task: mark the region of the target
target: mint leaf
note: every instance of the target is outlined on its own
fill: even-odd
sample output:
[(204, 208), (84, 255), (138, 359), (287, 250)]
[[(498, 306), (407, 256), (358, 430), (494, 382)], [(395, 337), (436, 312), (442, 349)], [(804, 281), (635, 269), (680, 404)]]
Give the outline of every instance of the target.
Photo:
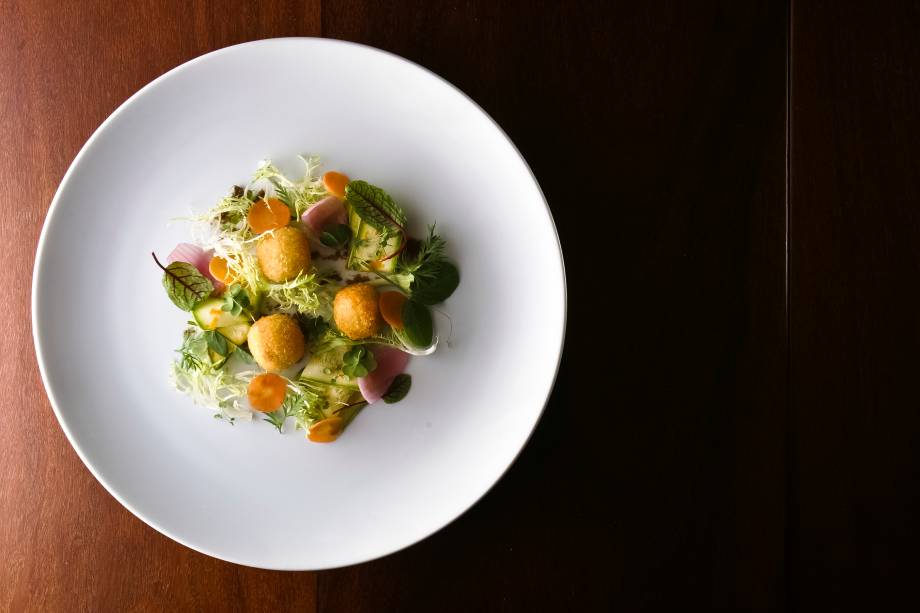
[(404, 233), (406, 218), (405, 214), (396, 202), (382, 189), (361, 180), (348, 182), (345, 191), (345, 199), (361, 219), (377, 230), (382, 231), (386, 228), (395, 228)]
[(402, 311), (402, 316), (404, 327), (402, 332), (411, 345), (420, 348), (430, 347), (433, 339), (433, 327), (431, 315), (426, 306), (417, 301), (413, 297), (405, 302)]
[(191, 311), (196, 304), (210, 295), (214, 289), (212, 283), (205, 277), (191, 264), (184, 262), (174, 262), (165, 267), (161, 264), (153, 253), (154, 262), (164, 271), (163, 284), (169, 298), (176, 306), (185, 311)]
[(382, 398), (386, 404), (390, 404), (395, 403), (403, 399), (408, 393), (411, 387), (411, 375), (405, 374), (399, 374), (394, 379), (389, 388)]

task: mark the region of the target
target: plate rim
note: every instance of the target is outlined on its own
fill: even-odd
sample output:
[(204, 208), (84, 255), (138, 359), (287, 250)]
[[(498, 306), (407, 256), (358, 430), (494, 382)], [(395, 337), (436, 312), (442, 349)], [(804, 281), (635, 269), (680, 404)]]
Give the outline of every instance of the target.
[[(197, 56), (178, 65), (158, 76), (132, 94), (105, 118), (84, 143), (70, 164), (56, 189), (43, 222), (36, 248), (31, 281), (31, 321), (33, 344), (44, 390), (58, 423), (76, 454), (98, 483), (129, 512), (148, 526), (169, 539), (197, 552), (222, 561), (253, 568), (284, 571), (314, 571), (334, 569), (365, 563), (391, 555), (419, 543), (453, 523), (475, 506), (498, 484), (516, 462), (535, 432), (548, 404), (557, 382), (566, 340), (568, 313), (567, 281), (563, 250), (557, 226), (542, 188), (528, 163), (513, 141), (489, 113), (461, 89), (443, 77), (422, 65), (395, 53), (369, 45), (345, 40), (322, 37), (278, 37), (249, 41), (219, 48)], [(38, 311), (43, 255), (46, 249), (47, 235), (59, 206), (61, 196), (90, 147), (108, 127), (110, 123), (136, 100), (163, 81), (206, 59), (245, 47), (268, 46), (289, 41), (316, 41), (326, 44), (358, 48), (364, 51), (384, 55), (418, 69), (437, 80), (463, 98), (490, 123), (504, 139), (527, 171), (539, 195), (556, 241), (556, 249), (561, 276), (562, 304), (561, 332), (552, 379), (529, 432), (508, 463), (482, 492), (439, 526), (414, 537), (403, 545), (370, 554), (364, 554), (347, 563), (301, 568), (297, 565), (256, 563), (217, 553), (202, 545), (193, 543), (159, 526), (136, 507), (125, 500), (100, 474), (88, 459), (64, 419), (58, 400), (48, 382), (48, 371), (45, 361)]]

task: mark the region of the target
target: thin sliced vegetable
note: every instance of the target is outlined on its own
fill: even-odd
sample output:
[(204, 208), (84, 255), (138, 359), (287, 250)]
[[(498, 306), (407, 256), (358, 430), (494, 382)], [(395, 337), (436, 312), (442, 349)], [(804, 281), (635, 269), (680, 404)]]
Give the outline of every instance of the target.
[(376, 346), (372, 349), (378, 366), (367, 375), (358, 379), (358, 385), (362, 395), (368, 403), (374, 403), (381, 399), (388, 391), (395, 377), (404, 372), (409, 360), (409, 355), (395, 348), (384, 346)]
[(185, 262), (190, 264), (196, 268), (201, 274), (210, 280), (218, 292), (223, 291), (225, 285), (210, 272), (209, 265), (213, 252), (204, 250), (196, 245), (188, 243), (179, 243), (173, 251), (167, 256), (166, 263), (168, 265), (174, 262)]
[(330, 193), (340, 199), (345, 199), (345, 187), (350, 181), (349, 177), (341, 173), (334, 171), (329, 171), (324, 174), (322, 178), (323, 184)]
[(271, 373), (266, 373), (257, 376), (251, 380), (248, 387), (247, 396), (252, 407), (261, 412), (272, 412), (279, 408), (283, 402), (287, 391), (287, 383), (285, 379), (278, 375)]
[(230, 312), (223, 309), (224, 300), (218, 298), (210, 298), (197, 303), (192, 311), (194, 319), (201, 328), (205, 330), (214, 330), (220, 328), (225, 328), (239, 324), (248, 324), (248, 317), (242, 314), (238, 315), (234, 315)]
[(186, 262), (198, 268), (203, 274), (207, 275), (208, 264), (210, 259), (210, 253), (205, 251), (196, 245), (188, 243), (179, 243), (167, 257), (166, 262), (167, 265), (176, 261)]
[(215, 256), (210, 259), (208, 267), (211, 276), (216, 280), (224, 284), (229, 285), (235, 282), (235, 276), (232, 272), (228, 264), (227, 260), (219, 256)]
[(251, 326), (248, 322), (241, 323), (219, 328), (217, 328), (217, 331), (233, 343), (237, 345), (241, 345), (246, 342), (249, 330)]
[(343, 419), (339, 417), (333, 416), (315, 423), (308, 429), (307, 437), (310, 441), (321, 443), (333, 442), (339, 437), (344, 427), (345, 423)]
[(287, 226), (290, 220), (290, 210), (286, 204), (280, 200), (275, 198), (263, 199), (253, 204), (249, 211), (247, 219), (249, 225), (254, 234), (260, 234), (286, 226)]
[(344, 202), (339, 198), (335, 196), (329, 196), (312, 205), (301, 217), (302, 221), (311, 229), (316, 236), (320, 236), (324, 229), (331, 224), (344, 224), (348, 221)]
[[(457, 266), (446, 258), (445, 242), (430, 225), (426, 241), (409, 239), (407, 213), (386, 190), (336, 171), (318, 172), (318, 157), (301, 157), (305, 165), (303, 178), (290, 179), (268, 160), (262, 162), (246, 187), (238, 186), (199, 219), (209, 227), (200, 244), (179, 244), (161, 268), (168, 297), (191, 316), (172, 372), (175, 386), (215, 411), (214, 417), (234, 424), (259, 414), (281, 432), (291, 418), (311, 442), (333, 443), (368, 404), (397, 403), (411, 393), (412, 377), (405, 371), (410, 355), (430, 355), (438, 345), (437, 328), (450, 340), (449, 325), (434, 326), (433, 316), (448, 316), (434, 308), (455, 291), (461, 278)], [(308, 346), (311, 352), (296, 381), (283, 375), (302, 362)]]
[(379, 294), (379, 309), (382, 317), (391, 327), (400, 331), (403, 327), (402, 309), (407, 299), (405, 295), (397, 291), (387, 291)]

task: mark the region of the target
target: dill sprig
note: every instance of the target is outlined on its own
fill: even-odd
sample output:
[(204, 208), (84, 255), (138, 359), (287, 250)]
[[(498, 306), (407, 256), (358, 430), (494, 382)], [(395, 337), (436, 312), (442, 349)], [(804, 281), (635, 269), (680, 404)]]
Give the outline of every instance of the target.
[(458, 268), (446, 258), (446, 242), (437, 234), (435, 225), (429, 225), (427, 238), (421, 242), (417, 253), (414, 257), (401, 259), (396, 274), (377, 273), (380, 277), (402, 289), (415, 301), (424, 305), (433, 305), (444, 301), (454, 292), (460, 281), (460, 274)]
[(300, 414), (304, 411), (304, 405), (308, 402), (308, 398), (301, 392), (299, 388), (292, 390), (289, 384), (289, 389), (282, 405), (275, 411), (265, 415), (264, 420), (272, 425), (281, 433), (283, 433), (283, 427), (286, 421), (289, 417), (294, 417)]
[(446, 260), (446, 241), (436, 233), (436, 224), (428, 225), (428, 233), (426, 239), (421, 242), (418, 253), (412, 260), (403, 263), (403, 271), (414, 276), (414, 280), (423, 279), (433, 280), (437, 273), (437, 265)]
[(180, 355), (179, 364), (182, 369), (188, 371), (193, 371), (202, 370), (205, 366), (205, 360), (207, 360), (207, 345), (205, 339), (198, 333), (196, 328), (188, 328), (183, 334), (183, 342), (181, 347), (177, 351)]

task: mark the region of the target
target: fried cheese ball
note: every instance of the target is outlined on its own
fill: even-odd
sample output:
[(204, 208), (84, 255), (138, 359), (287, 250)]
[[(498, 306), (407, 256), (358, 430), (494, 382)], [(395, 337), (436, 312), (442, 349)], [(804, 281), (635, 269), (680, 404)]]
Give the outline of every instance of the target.
[(382, 324), (382, 320), (378, 307), (378, 296), (374, 288), (367, 284), (363, 283), (348, 286), (338, 291), (333, 302), (333, 316), (337, 327), (351, 339), (356, 340), (367, 338), (378, 333)]
[(259, 240), (256, 251), (257, 258), (262, 272), (269, 280), (279, 283), (288, 281), (309, 269), (311, 262), (310, 249), (308, 241), (304, 233), (296, 227), (287, 226), (279, 228), (262, 236)]
[(253, 325), (248, 334), (248, 343), (250, 351), (257, 363), (266, 371), (273, 372), (285, 370), (299, 361), (305, 353), (305, 342), (303, 334), (297, 323), (292, 317), (282, 314), (275, 314), (260, 318)]

